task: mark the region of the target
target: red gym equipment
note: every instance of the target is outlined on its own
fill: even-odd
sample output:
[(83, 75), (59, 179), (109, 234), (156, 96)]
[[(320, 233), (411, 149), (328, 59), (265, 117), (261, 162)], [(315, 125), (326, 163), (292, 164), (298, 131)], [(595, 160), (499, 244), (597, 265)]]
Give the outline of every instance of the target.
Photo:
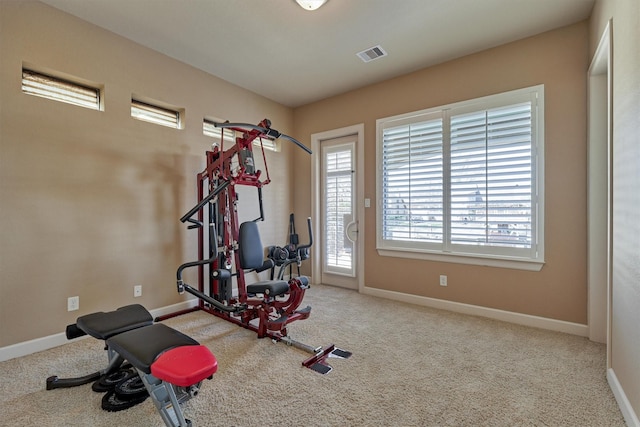
[[(330, 346), (326, 348), (309, 346), (291, 339), (288, 335), (287, 326), (295, 321), (309, 318), (311, 307), (299, 308), (309, 284), (308, 278), (304, 276), (290, 277), (288, 281), (284, 281), (281, 274), (273, 281), (273, 269), (282, 263), (271, 257), (264, 258), (264, 250), (258, 231), (257, 222), (264, 220), (262, 188), (271, 182), (262, 139), (274, 140), (282, 138), (290, 141), (310, 154), (310, 150), (298, 141), (273, 129), (269, 120), (265, 119), (257, 125), (238, 123), (213, 123), (221, 132), (220, 143), (206, 153), (206, 168), (197, 175), (198, 203), (179, 220), (184, 223), (189, 223), (188, 229), (197, 229), (198, 260), (181, 264), (177, 271), (177, 292), (192, 294), (200, 300), (195, 308), (164, 316), (170, 317), (198, 310), (204, 311), (257, 333), (258, 338), (270, 338), (275, 342), (282, 342), (314, 354), (302, 364), (320, 373), (328, 373), (332, 368), (324, 362), (327, 357), (348, 358), (352, 353)], [(239, 185), (257, 188), (260, 215), (257, 219), (239, 224), (237, 209), (238, 197), (235, 188)], [(312, 240), (310, 219), (308, 219), (309, 245), (293, 246), (298, 252), (287, 258), (286, 265), (306, 259)], [(272, 269), (271, 280), (261, 281), (247, 285), (244, 274), (253, 271), (260, 272)], [(183, 270), (197, 266), (198, 276), (197, 288), (186, 284), (182, 278)], [(266, 175), (262, 180), (262, 172), (255, 167), (253, 148), (259, 142)], [(233, 131), (236, 142), (225, 149), (224, 130)], [(237, 291), (234, 293), (234, 278)]]
[[(219, 145), (206, 152), (207, 166), (198, 176), (198, 204), (180, 219), (182, 223), (189, 222), (189, 229), (197, 229), (198, 260), (181, 264), (177, 270), (177, 288), (180, 293), (187, 292), (199, 298), (196, 308), (157, 318), (156, 321), (193, 311), (202, 310), (257, 333), (258, 338), (270, 337), (274, 342), (282, 342), (313, 354), (301, 364), (324, 375), (333, 369), (325, 360), (330, 357), (347, 359), (352, 353), (332, 346), (313, 347), (291, 339), (287, 332), (287, 326), (294, 321), (309, 318), (311, 307), (299, 308), (309, 284), (308, 278), (299, 274), (300, 263), (309, 257), (308, 250), (312, 243), (311, 222), (308, 218), (309, 243), (301, 246), (295, 230), (293, 213), (290, 217), (290, 243), (284, 248), (271, 246), (266, 261), (256, 222), (264, 220), (261, 188), (270, 182), (262, 139), (286, 138), (311, 154), (306, 147), (294, 139), (271, 129), (269, 121), (265, 119), (256, 126), (247, 124), (215, 123), (216, 127), (233, 130), (236, 135), (235, 143), (225, 151), (223, 136)], [(142, 306), (134, 304), (109, 312), (98, 312), (79, 317), (75, 323), (66, 327), (67, 339), (88, 335), (103, 341), (108, 358), (108, 365), (99, 371), (75, 378), (47, 377), (46, 390), (74, 387), (93, 382), (92, 389), (97, 392), (106, 392), (102, 400), (102, 408), (109, 411), (118, 411), (132, 407), (150, 397), (167, 427), (192, 427), (191, 421), (184, 416), (181, 405), (197, 395), (204, 379), (211, 379), (218, 368), (217, 360), (208, 348), (180, 332), (160, 323), (154, 323), (151, 314)], [(258, 189), (260, 216), (255, 220), (238, 224), (236, 185), (252, 186)], [(257, 138), (260, 142), (267, 178), (261, 181), (261, 171), (254, 169), (253, 144)], [(245, 273), (251, 271), (261, 272), (271, 269), (271, 280), (245, 284)], [(198, 267), (198, 288), (185, 284), (181, 272), (190, 267)], [(288, 281), (283, 280), (285, 267), (289, 267), (290, 276)], [(293, 263), (298, 265), (298, 277), (292, 277)], [(278, 277), (274, 280), (275, 267), (280, 267)], [(208, 215), (206, 228), (204, 222), (205, 206)], [(234, 293), (234, 278), (237, 289)]]

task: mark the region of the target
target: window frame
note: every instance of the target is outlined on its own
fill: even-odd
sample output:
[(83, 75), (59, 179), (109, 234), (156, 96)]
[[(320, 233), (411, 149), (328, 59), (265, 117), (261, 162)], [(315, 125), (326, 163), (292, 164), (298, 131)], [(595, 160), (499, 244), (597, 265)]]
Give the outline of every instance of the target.
[[(544, 264), (544, 85), (529, 87), (398, 115), (383, 118), (376, 120), (376, 193), (378, 202), (376, 216), (376, 248), (379, 255), (414, 259), (418, 259), (539, 271)], [(476, 112), (523, 103), (531, 101), (531, 248), (523, 250), (496, 246), (453, 244), (449, 228), (453, 221), (451, 211), (451, 117), (467, 112)], [(384, 238), (384, 191), (383, 136), (384, 130), (414, 123), (422, 123), (426, 117), (437, 121), (438, 116), (442, 118), (442, 195), (443, 235), (442, 243), (423, 242)]]
[[(184, 119), (183, 121), (184, 109), (171, 106), (134, 95), (131, 99), (130, 109), (131, 108), (130, 114), (133, 119), (173, 129), (177, 129), (180, 130), (184, 128)], [(158, 118), (149, 117), (138, 113), (134, 113), (134, 109), (150, 112), (152, 114), (156, 114)], [(168, 117), (175, 118), (175, 120), (168, 120)], [(167, 120), (163, 120), (161, 116), (165, 116)]]
[[(26, 94), (67, 104), (77, 106), (91, 110), (100, 111), (104, 111), (103, 98), (103, 90), (100, 85), (83, 82), (79, 79), (68, 77), (63, 77), (54, 73), (39, 71), (33, 67), (27, 66), (22, 66), (21, 88), (22, 92)], [(79, 101), (82, 92), (88, 98), (83, 101)]]

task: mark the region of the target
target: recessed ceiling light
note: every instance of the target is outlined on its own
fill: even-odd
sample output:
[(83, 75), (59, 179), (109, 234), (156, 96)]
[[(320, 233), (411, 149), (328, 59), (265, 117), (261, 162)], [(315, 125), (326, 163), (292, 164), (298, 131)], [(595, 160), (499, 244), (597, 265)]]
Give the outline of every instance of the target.
[(312, 11), (317, 9), (321, 7), (322, 5), (326, 3), (327, 0), (295, 0), (303, 9)]

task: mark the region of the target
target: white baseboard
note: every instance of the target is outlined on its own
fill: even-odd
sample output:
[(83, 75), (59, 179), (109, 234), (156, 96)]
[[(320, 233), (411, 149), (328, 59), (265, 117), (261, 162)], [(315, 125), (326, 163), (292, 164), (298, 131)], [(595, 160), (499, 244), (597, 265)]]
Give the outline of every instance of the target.
[(620, 408), (626, 423), (628, 427), (640, 427), (640, 421), (633, 408), (618, 380), (614, 370), (610, 368), (607, 371), (607, 380), (612, 391)]
[(427, 297), (419, 296), (374, 288), (364, 286), (360, 291), (361, 293), (408, 303), (465, 314), (484, 317), (516, 324), (572, 334), (587, 337), (588, 335), (588, 327), (587, 325), (530, 315), (489, 308)]
[[(43, 351), (71, 342), (66, 337), (65, 332), (56, 334), (3, 347), (0, 348), (0, 362), (27, 355), (41, 351)], [(168, 306), (149, 311), (154, 318), (182, 310), (188, 309), (197, 305), (197, 300), (191, 299), (186, 301)], [(84, 336), (71, 341), (87, 338), (87, 336)]]
[(191, 297), (188, 300), (178, 303), (172, 305), (150, 310), (150, 312), (154, 319), (163, 316), (178, 312), (183, 310), (187, 310), (194, 307), (198, 306), (198, 299)]

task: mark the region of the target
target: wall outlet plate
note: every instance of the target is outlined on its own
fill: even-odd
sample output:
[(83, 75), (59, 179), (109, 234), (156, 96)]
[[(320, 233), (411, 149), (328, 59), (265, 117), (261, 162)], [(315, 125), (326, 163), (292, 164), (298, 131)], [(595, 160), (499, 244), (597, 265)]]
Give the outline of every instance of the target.
[(440, 275), (439, 282), (440, 280), (440, 286), (447, 286), (447, 276), (445, 275)]
[(73, 297), (69, 297), (68, 300), (68, 305), (67, 307), (68, 311), (74, 311), (79, 310), (79, 296), (75, 296)]
[(134, 288), (134, 297), (141, 297), (142, 295), (142, 285), (135, 285)]

